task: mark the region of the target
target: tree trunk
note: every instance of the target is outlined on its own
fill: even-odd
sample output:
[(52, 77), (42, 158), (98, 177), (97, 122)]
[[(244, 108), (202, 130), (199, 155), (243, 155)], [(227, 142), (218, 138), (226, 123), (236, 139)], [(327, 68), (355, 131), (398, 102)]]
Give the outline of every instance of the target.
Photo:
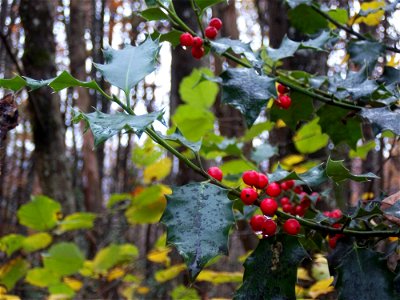
[[(37, 172), (43, 193), (61, 202), (66, 212), (70, 212), (74, 211), (74, 201), (69, 166), (66, 155), (66, 150), (64, 138), (64, 127), (60, 110), (60, 101), (59, 96), (47, 88), (42, 88), (29, 93), (29, 102), (30, 118), (33, 130), (33, 138), (35, 145), (35, 157)], [(36, 79), (47, 79), (56, 76), (55, 55), (55, 44), (53, 32), (54, 9), (53, 2), (44, 0), (40, 1), (21, 0), (19, 11), (25, 34), (25, 39), (24, 54), (22, 60), (24, 67), (27, 76)]]
[[(86, 26), (87, 15), (88, 9), (84, 8), (80, 0), (71, 0), (70, 5), (70, 17), (68, 41), (71, 73), (77, 79), (85, 81), (87, 76), (85, 68), (85, 62), (87, 58), (84, 35)], [(93, 151), (94, 139), (90, 130), (83, 135), (83, 143), (82, 147), (83, 163), (82, 173), (83, 177), (83, 185), (85, 200), (85, 206), (87, 211), (97, 212), (101, 210), (102, 204), (102, 198), (99, 171), (98, 162), (96, 152)], [(87, 89), (83, 88), (77, 88), (79, 98), (77, 102), (79, 109), (86, 113), (92, 111), (91, 104), (91, 98)], [(81, 123), (82, 134), (83, 133), (85, 124)]]

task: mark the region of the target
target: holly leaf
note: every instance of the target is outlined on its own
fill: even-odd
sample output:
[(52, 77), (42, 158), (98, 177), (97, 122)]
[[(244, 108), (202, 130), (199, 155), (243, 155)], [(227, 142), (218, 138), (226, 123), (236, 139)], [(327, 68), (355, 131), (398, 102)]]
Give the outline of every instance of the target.
[(117, 134), (123, 130), (136, 132), (139, 135), (150, 125), (157, 120), (162, 120), (163, 112), (154, 112), (144, 115), (136, 116), (118, 112), (115, 114), (106, 114), (99, 111), (97, 111), (88, 114), (82, 113), (77, 114), (73, 119), (74, 123), (84, 120), (91, 130), (94, 136), (94, 141), (95, 147), (102, 143), (111, 137)]
[(358, 299), (395, 299), (399, 298), (395, 295), (393, 282), (395, 275), (388, 269), (386, 260), (382, 259), (378, 253), (366, 248), (358, 248), (354, 247), (351, 251), (344, 256), (342, 261), (337, 269), (338, 273), (337, 281), (335, 286), (339, 294), (338, 299), (353, 299), (356, 294)]
[(352, 149), (356, 149), (358, 140), (362, 138), (362, 134), (359, 116), (348, 117), (348, 110), (341, 108), (324, 105), (316, 112), (319, 117), (319, 123), (323, 132), (328, 134), (334, 144), (337, 145), (342, 142), (347, 143)]
[(166, 13), (158, 7), (149, 7), (149, 8), (144, 10), (140, 12), (140, 16), (148, 21), (155, 21), (164, 20), (168, 20), (168, 17)]
[(286, 0), (286, 2), (291, 8), (295, 8), (297, 6), (301, 4), (311, 4), (312, 2), (312, 0)]
[(215, 5), (219, 3), (227, 2), (227, 0), (195, 0), (196, 5), (201, 9), (201, 13), (203, 13), (207, 8)]
[(244, 264), (245, 269), (243, 279), (243, 284), (237, 291), (234, 297), (235, 300), (246, 299), (296, 299), (295, 288), (297, 277), (297, 266), (307, 256), (307, 252), (303, 248), (299, 242), (297, 237), (291, 236), (284, 234), (279, 234), (272, 237), (260, 240), (259, 244), (252, 254), (247, 258)]
[(275, 171), (271, 174), (267, 174), (269, 181), (272, 182), (283, 181), (291, 179), (299, 180), (300, 178), (294, 171), (290, 172), (287, 171), (282, 168), (280, 164), (279, 163)]
[(187, 147), (188, 148), (194, 152), (198, 152), (200, 150), (202, 143), (202, 141), (192, 142), (186, 139), (182, 134), (178, 128), (177, 127), (175, 131), (173, 134), (169, 135), (163, 135), (159, 133), (160, 136), (164, 139), (170, 141), (176, 142), (183, 146)]
[(301, 180), (309, 186), (312, 187), (316, 187), (320, 185), (328, 180), (323, 164), (321, 164), (317, 166), (312, 168), (306, 172), (302, 173), (298, 175), (300, 179)]
[(175, 246), (184, 259), (188, 267), (189, 276), (192, 281), (194, 280), (209, 260), (215, 257), (219, 254), (228, 254), (228, 237), (229, 231), (234, 221), (232, 209), (232, 202), (227, 198), (228, 191), (212, 184), (211, 183), (193, 183), (174, 188), (172, 194), (167, 196), (167, 207), (160, 221), (165, 224), (167, 228), (167, 243)]
[(350, 56), (351, 60), (360, 66), (366, 65), (368, 72), (372, 72), (373, 69), (379, 57), (384, 53), (385, 49), (382, 43), (363, 40), (359, 40), (355, 41), (351, 41), (348, 45), (347, 50)]
[(360, 115), (364, 118), (368, 119), (372, 124), (374, 126), (381, 132), (385, 130), (389, 130), (396, 134), (396, 135), (400, 135), (400, 109), (392, 111), (387, 106), (382, 108), (362, 108)]
[(17, 75), (12, 78), (8, 79), (0, 79), (0, 87), (2, 88), (11, 90), (15, 92), (21, 89), (26, 86), (26, 82), (21, 76)]
[(312, 34), (316, 33), (320, 30), (328, 27), (328, 21), (314, 10), (313, 8), (305, 4), (300, 4), (293, 9), (288, 12), (288, 16), (291, 24), (297, 29), (302, 32), (308, 34)]
[(222, 82), (222, 102), (230, 105), (238, 109), (244, 116), (248, 127), (251, 127), (261, 112), (266, 106), (269, 99), (277, 97), (275, 85), (275, 80), (269, 77), (258, 75), (253, 69), (243, 68), (230, 68), (221, 74)]
[(116, 50), (109, 47), (104, 50), (104, 56), (107, 64), (93, 64), (101, 73), (107, 81), (123, 90), (128, 97), (131, 89), (146, 76), (155, 70), (156, 60), (160, 46), (158, 40), (153, 41), (149, 36), (143, 43), (136, 47), (128, 45), (127, 44), (123, 50)]
[(363, 174), (359, 175), (355, 175), (351, 173), (350, 172), (343, 164), (344, 160), (340, 160), (336, 161), (329, 158), (327, 162), (326, 169), (326, 173), (328, 177), (329, 177), (336, 182), (340, 182), (346, 180), (346, 179), (350, 179), (354, 181), (361, 182), (369, 181), (371, 179), (379, 179), (379, 177), (374, 174), (370, 172)]

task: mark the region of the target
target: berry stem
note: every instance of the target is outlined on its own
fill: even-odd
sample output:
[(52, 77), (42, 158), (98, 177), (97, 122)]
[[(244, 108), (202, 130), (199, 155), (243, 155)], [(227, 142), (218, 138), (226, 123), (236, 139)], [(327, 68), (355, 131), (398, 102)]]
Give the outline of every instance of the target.
[(192, 8), (196, 15), (196, 19), (200, 29), (203, 39), (205, 39), (205, 35), (203, 25), (201, 19), (201, 12), (199, 8), (195, 2), (194, 0), (191, 0), (191, 4)]

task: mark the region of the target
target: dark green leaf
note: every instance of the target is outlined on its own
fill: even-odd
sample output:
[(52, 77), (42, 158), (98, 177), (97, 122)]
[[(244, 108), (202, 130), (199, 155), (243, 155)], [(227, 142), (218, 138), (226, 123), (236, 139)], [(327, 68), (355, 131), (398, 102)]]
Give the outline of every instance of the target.
[(312, 98), (302, 93), (296, 92), (291, 92), (292, 104), (289, 109), (280, 109), (277, 105), (273, 105), (269, 112), (271, 120), (275, 122), (281, 119), (287, 126), (293, 130), (295, 130), (299, 122), (309, 120), (313, 113), (314, 109)]
[(369, 181), (371, 179), (378, 179), (379, 177), (374, 174), (369, 172), (369, 173), (358, 175), (351, 174), (349, 170), (343, 165), (343, 160), (334, 161), (329, 158), (327, 162), (326, 171), (327, 176), (329, 177), (336, 182), (340, 182), (345, 180), (348, 179), (359, 182)]
[(207, 8), (215, 5), (219, 3), (227, 2), (227, 0), (195, 0), (195, 2), (197, 5), (201, 10), (202, 13), (206, 8)]
[(294, 171), (290, 172), (289, 172), (285, 170), (278, 164), (277, 168), (276, 169), (272, 174), (268, 174), (268, 178), (270, 182), (284, 181), (287, 180), (292, 179), (299, 180), (300, 178)]
[(371, 73), (379, 57), (384, 53), (385, 49), (382, 43), (362, 40), (363, 41), (357, 40), (358, 41), (353, 41), (348, 44), (347, 50), (349, 54), (352, 61), (361, 66), (367, 65), (367, 71)]
[(227, 244), (229, 231), (234, 221), (232, 209), (232, 202), (227, 198), (228, 191), (210, 183), (192, 183), (184, 186), (173, 188), (173, 195), (167, 195), (167, 207), (161, 220), (167, 227), (167, 240), (169, 244), (175, 245), (187, 264), (191, 280), (194, 280), (201, 270), (209, 260), (220, 254), (227, 254), (228, 250)]
[(162, 118), (163, 112), (154, 112), (144, 115), (137, 116), (125, 114), (126, 113), (107, 114), (97, 111), (88, 114), (80, 113), (73, 118), (75, 123), (81, 120), (85, 120), (88, 126), (90, 126), (92, 132), (94, 136), (94, 140), (95, 146), (97, 146), (111, 137), (117, 134), (123, 130), (129, 131), (133, 131), (137, 130), (140, 134), (143, 131), (156, 120), (160, 120)]
[(259, 244), (252, 254), (246, 260), (244, 264), (245, 269), (242, 286), (237, 291), (234, 297), (235, 300), (244, 299), (296, 299), (295, 286), (297, 279), (297, 266), (307, 256), (307, 252), (303, 248), (296, 237), (283, 234), (278, 235), (260, 240)]
[(253, 69), (241, 68), (237, 68), (235, 69), (228, 69), (221, 74), (222, 82), (222, 102), (230, 105), (238, 109), (245, 117), (247, 124), (250, 128), (261, 112), (265, 107), (268, 101), (271, 97), (275, 98), (276, 96), (275, 80), (266, 76), (259, 76)]
[(289, 11), (288, 15), (291, 23), (294, 27), (304, 33), (310, 34), (314, 34), (320, 30), (328, 27), (328, 23), (326, 19), (319, 14), (311, 7), (305, 4), (302, 4), (297, 6), (293, 9)]
[(115, 50), (110, 47), (104, 50), (104, 55), (106, 59), (106, 64), (94, 64), (97, 69), (101, 72), (105, 79), (113, 85), (118, 87), (124, 91), (127, 96), (129, 95), (131, 89), (146, 76), (155, 70), (156, 60), (159, 49), (159, 44), (157, 40), (154, 42), (149, 36), (143, 43), (136, 47), (126, 45), (124, 49), (120, 50)]
[(158, 7), (151, 7), (147, 9), (140, 12), (140, 16), (147, 20), (148, 21), (152, 21), (167, 20), (168, 18), (169, 17), (165, 14), (163, 10), (162, 10)]
[(180, 45), (180, 37), (182, 33), (181, 31), (175, 30), (174, 30), (169, 31), (169, 32), (161, 34), (157, 32), (154, 33), (150, 36), (154, 39), (156, 39), (158, 38), (160, 42), (168, 41), (174, 48), (179, 45)]
[(262, 144), (252, 151), (251, 155), (251, 159), (257, 163), (259, 164), (264, 161), (267, 160), (272, 157), (278, 153), (278, 148), (269, 144), (265, 143)]
[(342, 262), (338, 268), (338, 278), (336, 283), (336, 287), (339, 293), (339, 299), (347, 300), (348, 299), (354, 299), (355, 294), (357, 299), (373, 300), (376, 299), (398, 299), (394, 293), (394, 285), (393, 287), (394, 274), (388, 269), (386, 260), (382, 260), (378, 253), (368, 249), (360, 248), (354, 248), (345, 256), (343, 258)]
[(218, 54), (221, 55), (229, 50), (236, 54), (244, 55), (245, 58), (251, 62), (256, 66), (261, 67), (262, 63), (262, 62), (254, 53), (250, 46), (250, 43), (244, 43), (238, 40), (232, 40), (228, 38), (223, 38), (213, 41), (211, 41), (211, 49)]
[(45, 80), (38, 80), (23, 76), (26, 81), (26, 84), (29, 88), (30, 86), (31, 91), (38, 89), (47, 85), (55, 79), (56, 78), (53, 78)]
[(318, 110), (317, 114), (319, 117), (319, 123), (323, 132), (327, 133), (330, 137), (333, 143), (337, 145), (342, 142), (347, 143), (352, 149), (356, 149), (357, 143), (360, 138), (362, 138), (361, 123), (360, 119), (356, 116), (350, 117), (348, 115), (349, 111), (346, 109), (325, 105)]
[(386, 130), (390, 130), (397, 135), (400, 135), (400, 110), (396, 110), (392, 111), (386, 107), (381, 108), (366, 108), (362, 109), (361, 113), (360, 113), (362, 117), (367, 119), (375, 126), (381, 131)]
[(17, 75), (10, 79), (0, 79), (0, 87), (6, 89), (12, 90), (13, 91), (17, 91), (21, 89), (26, 86), (26, 82), (21, 76)]
[(159, 134), (163, 139), (176, 142), (190, 149), (194, 152), (198, 152), (200, 150), (202, 143), (202, 141), (201, 140), (197, 142), (192, 142), (186, 139), (179, 130), (177, 127), (175, 131), (173, 134), (169, 135), (165, 135)]
[(321, 163), (320, 165), (316, 166), (317, 167), (312, 168), (306, 172), (298, 175), (301, 180), (311, 187), (317, 187), (328, 180), (328, 178), (325, 172), (325, 169)]

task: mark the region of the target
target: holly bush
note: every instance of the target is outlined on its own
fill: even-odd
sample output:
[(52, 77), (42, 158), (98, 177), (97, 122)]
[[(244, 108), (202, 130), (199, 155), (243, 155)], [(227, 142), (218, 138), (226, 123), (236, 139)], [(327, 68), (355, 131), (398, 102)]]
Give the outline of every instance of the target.
[[(397, 263), (388, 265), (388, 260), (398, 254), (400, 205), (398, 193), (391, 202), (377, 198), (371, 201), (359, 201), (358, 205), (344, 210), (321, 210), (322, 202), (335, 202), (329, 192), (324, 190), (327, 182), (340, 184), (347, 180), (362, 182), (378, 178), (373, 173), (352, 174), (343, 161), (329, 157), (322, 163), (312, 161), (299, 165), (307, 156), (327, 147), (347, 146), (355, 156), (365, 156), (371, 148), (371, 141), (365, 142), (361, 125), (370, 126), (375, 137), (385, 136), (397, 140), (400, 133), (399, 87), (400, 71), (392, 66), (379, 66), (379, 59), (400, 50), (353, 30), (345, 9), (330, 10), (311, 0), (288, 1), (290, 23), (299, 31), (310, 36), (302, 41), (295, 41), (285, 36), (279, 48), (263, 47), (255, 52), (247, 43), (218, 36), (222, 23), (217, 17), (203, 25), (207, 9), (223, 0), (191, 0), (192, 6), (198, 20), (200, 32), (190, 28), (176, 13), (171, 0), (146, 0), (148, 7), (140, 15), (150, 21), (167, 20), (171, 25), (168, 33), (154, 33), (138, 46), (126, 46), (120, 50), (109, 48), (104, 50), (105, 64), (95, 64), (96, 68), (110, 84), (120, 89), (124, 93), (109, 96), (95, 81), (81, 82), (65, 71), (54, 78), (41, 80), (18, 76), (0, 80), (0, 86), (15, 91), (28, 87), (33, 90), (47, 85), (56, 92), (69, 87), (83, 87), (95, 90), (120, 107), (122, 112), (107, 114), (97, 111), (91, 113), (75, 112), (74, 122), (83, 121), (93, 133), (95, 146), (122, 132), (148, 136), (142, 147), (134, 149), (133, 160), (144, 169), (143, 186), (136, 193), (112, 195), (107, 208), (121, 210), (130, 224), (162, 222), (167, 230), (148, 255), (148, 259), (168, 267), (155, 275), (158, 282), (165, 282), (185, 270), (191, 283), (200, 277), (215, 283), (241, 281), (241, 274), (202, 270), (219, 254), (228, 254), (228, 240), (236, 222), (246, 220), (259, 238), (258, 247), (245, 259), (242, 283), (234, 295), (234, 299), (293, 299), (297, 297), (319, 297), (318, 288), (330, 291), (336, 288), (338, 299), (399, 299), (400, 270)], [(138, 255), (138, 249), (132, 244), (110, 244), (101, 249), (92, 259), (87, 259), (75, 243), (59, 241), (59, 237), (73, 230), (89, 230), (99, 216), (89, 213), (76, 213), (62, 217), (60, 204), (44, 196), (36, 196), (18, 210), (18, 222), (36, 233), (28, 235), (11, 234), (0, 238), (0, 248), (10, 259), (0, 268), (0, 282), (9, 292), (22, 277), (31, 285), (48, 289), (50, 294), (63, 294), (70, 298), (81, 288), (83, 278), (102, 281), (119, 279), (132, 284), (125, 293), (137, 292), (140, 282), (128, 272)], [(168, 127), (163, 110), (137, 116), (132, 107), (131, 91), (139, 82), (156, 69), (160, 46), (163, 41), (191, 52), (194, 60), (213, 54), (234, 63), (236, 67), (226, 67), (219, 75), (206, 68), (196, 69), (182, 81), (179, 92), (183, 103), (170, 118), (172, 126)], [(345, 43), (349, 61), (354, 67), (345, 74), (319, 75), (283, 69), (281, 61), (300, 51), (331, 51), (337, 42)], [(247, 130), (243, 136), (229, 139), (220, 135), (214, 128), (215, 116), (211, 109), (220, 90), (222, 104), (234, 107), (243, 115)], [(293, 145), (298, 153), (266, 168), (266, 162), (277, 153), (278, 148), (265, 141), (244, 156), (244, 146), (267, 132), (284, 126), (291, 130)], [(203, 177), (205, 181), (172, 187), (156, 184), (169, 174), (172, 164), (171, 157), (163, 155), (162, 148)], [(323, 253), (328, 256), (329, 272), (312, 291), (301, 290), (295, 283), (309, 278), (299, 266), (304, 260), (320, 261)], [(395, 4), (379, 5), (361, 11), (352, 22), (375, 26), (381, 21), (384, 12), (394, 9)], [(23, 257), (46, 248), (42, 266), (33, 266)], [(172, 250), (168, 246), (175, 246), (186, 264), (171, 265), (167, 254)], [(226, 158), (231, 158), (207, 170), (202, 165), (202, 161)], [(181, 285), (173, 297), (179, 298), (183, 289), (193, 299), (199, 296)], [(304, 22), (303, 15), (311, 16), (313, 22)], [(338, 34), (344, 30), (350, 38), (344, 39)], [(156, 125), (166, 127), (163, 133), (156, 130)]]

